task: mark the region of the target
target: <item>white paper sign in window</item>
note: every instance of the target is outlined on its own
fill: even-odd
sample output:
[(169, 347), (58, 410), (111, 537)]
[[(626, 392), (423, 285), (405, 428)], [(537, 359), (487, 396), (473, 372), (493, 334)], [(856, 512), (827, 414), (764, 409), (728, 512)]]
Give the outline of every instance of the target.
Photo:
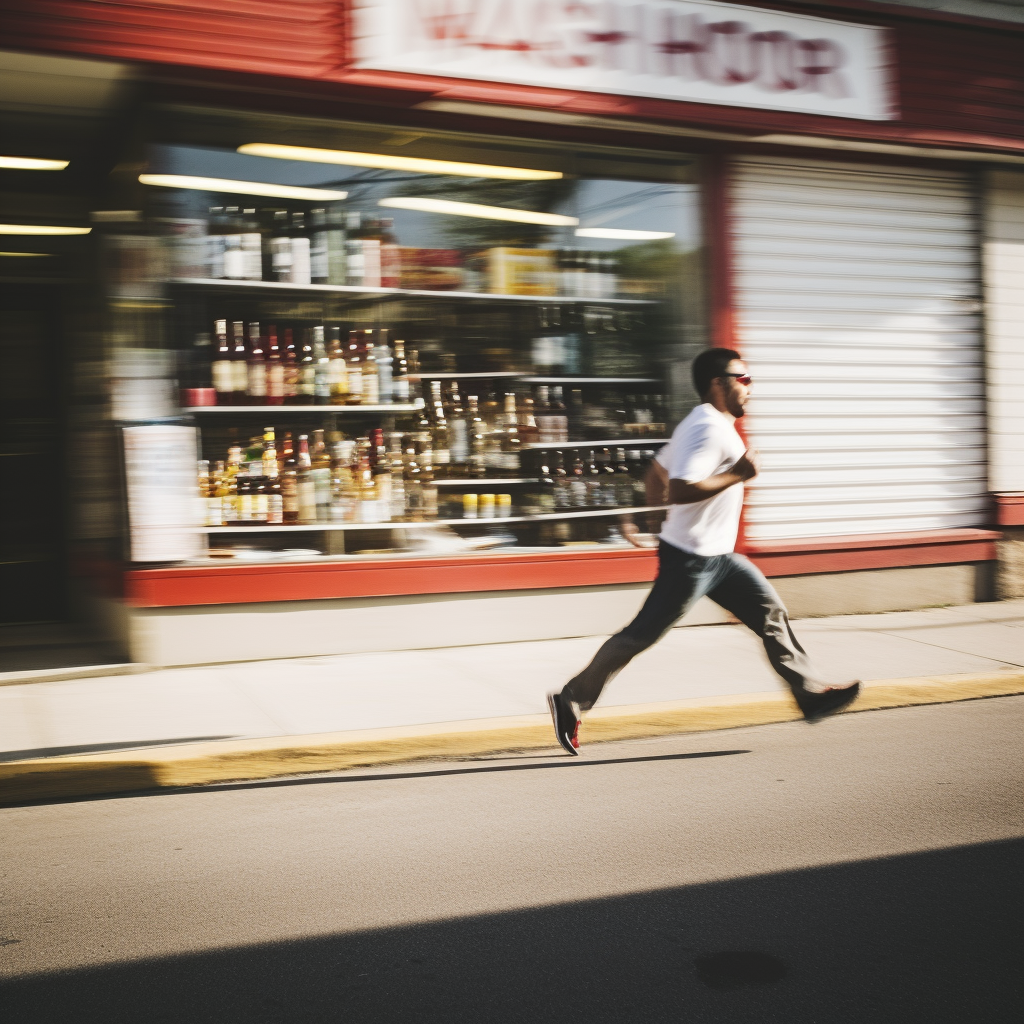
[(880, 120), (896, 117), (886, 60), (886, 29), (703, 0), (357, 0), (355, 26), (357, 67), (693, 102), (773, 109), (823, 115)]

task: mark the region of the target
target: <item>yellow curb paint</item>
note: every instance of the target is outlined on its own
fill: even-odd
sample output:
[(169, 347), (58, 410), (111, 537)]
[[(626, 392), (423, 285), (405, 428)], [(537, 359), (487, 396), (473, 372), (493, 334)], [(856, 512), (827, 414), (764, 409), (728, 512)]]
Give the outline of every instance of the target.
[[(95, 795), (279, 777), (421, 760), (470, 758), (512, 750), (551, 750), (554, 746), (549, 717), (537, 715), (291, 737), (222, 741), (152, 748), (143, 751), (104, 753), (0, 763), (0, 805)], [(800, 717), (790, 699), (780, 691), (596, 709), (586, 717), (580, 734), (586, 743), (725, 729), (796, 720)], [(996, 673), (881, 680), (866, 683), (851, 712), (947, 702), (1024, 693), (1024, 671), (1005, 671)]]

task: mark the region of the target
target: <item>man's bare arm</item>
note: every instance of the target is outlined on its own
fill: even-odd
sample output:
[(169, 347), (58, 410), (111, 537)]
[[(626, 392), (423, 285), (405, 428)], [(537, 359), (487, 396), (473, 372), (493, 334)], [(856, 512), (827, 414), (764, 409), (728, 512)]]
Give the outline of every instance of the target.
[(736, 484), (753, 478), (759, 472), (759, 457), (756, 451), (748, 449), (740, 459), (728, 470), (696, 482), (689, 483), (678, 479), (669, 479), (668, 484), (668, 503), (673, 504), (689, 504), (703, 501), (716, 495)]

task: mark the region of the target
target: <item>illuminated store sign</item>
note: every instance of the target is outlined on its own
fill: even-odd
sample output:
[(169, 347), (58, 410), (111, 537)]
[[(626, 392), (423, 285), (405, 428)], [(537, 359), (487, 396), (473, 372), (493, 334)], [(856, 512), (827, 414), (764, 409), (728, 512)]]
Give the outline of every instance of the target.
[(894, 117), (887, 82), (885, 29), (701, 0), (357, 0), (355, 34), (358, 67), (547, 87), (878, 120)]

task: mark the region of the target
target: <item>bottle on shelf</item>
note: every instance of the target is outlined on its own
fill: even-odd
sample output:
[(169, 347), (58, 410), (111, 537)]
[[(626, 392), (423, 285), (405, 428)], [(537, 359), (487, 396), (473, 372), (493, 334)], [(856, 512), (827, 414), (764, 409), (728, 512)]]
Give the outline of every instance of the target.
[(311, 281), (311, 263), (310, 240), (305, 221), (305, 215), (301, 212), (292, 212), (290, 229), (292, 262), (290, 282), (297, 285), (309, 285)]
[(330, 340), (328, 348), (328, 367), (330, 403), (334, 405), (343, 405), (347, 403), (349, 396), (349, 387), (347, 363), (347, 352), (341, 337), (341, 328), (333, 325), (330, 329)]
[(283, 334), (282, 367), (282, 387), (284, 404), (299, 404), (300, 390), (300, 370), (299, 355), (294, 338), (293, 328), (286, 327)]
[(280, 483), (282, 498), (282, 521), (284, 525), (296, 525), (299, 521), (298, 472), (298, 466), (291, 433), (287, 431), (283, 433), (280, 472)]
[(564, 443), (569, 441), (569, 420), (563, 397), (563, 389), (559, 384), (550, 388), (550, 410), (548, 427), (550, 434), (549, 443)]
[(327, 208), (319, 208), (311, 210), (311, 283), (337, 285), (346, 285), (346, 245), (344, 212), (338, 205)]
[(239, 221), (240, 215), (238, 207), (231, 206), (224, 209), (223, 260), (223, 275), (224, 279), (239, 280), (244, 278), (245, 270), (245, 261), (242, 246), (242, 238)]
[(598, 508), (602, 507), (603, 491), (603, 484), (601, 472), (597, 464), (594, 449), (589, 449), (587, 456), (584, 479), (586, 495), (585, 504), (587, 508)]
[(370, 445), (369, 454), (371, 469), (378, 495), (380, 521), (389, 521), (391, 517), (392, 495), (391, 465), (384, 439), (384, 431), (380, 428), (375, 428), (370, 433)]
[(363, 378), (362, 341), (359, 330), (352, 330), (349, 334), (349, 341), (347, 351), (348, 404), (357, 405), (363, 404), (364, 383)]
[(295, 398), (295, 405), (311, 405), (316, 404), (316, 390), (318, 363), (313, 344), (314, 332), (310, 329), (303, 329), (303, 340), (298, 354), (297, 391)]
[(216, 400), (219, 405), (225, 405), (232, 404), (234, 400), (234, 372), (232, 358), (232, 350), (228, 337), (227, 320), (216, 320), (214, 325), (215, 343), (211, 369), (213, 385), (216, 392)]
[(362, 384), (362, 404), (372, 406), (380, 404), (381, 400), (379, 385), (379, 371), (376, 359), (373, 337), (374, 333), (372, 329), (367, 329), (362, 332), (360, 344), (360, 352)]
[(243, 208), (239, 226), (242, 260), (242, 278), (246, 280), (261, 281), (263, 276), (262, 257), (262, 235), (260, 231), (255, 208)]
[(326, 405), (331, 403), (331, 375), (330, 360), (324, 344), (324, 327), (319, 325), (312, 328), (312, 351), (314, 370), (314, 405)]
[(267, 329), (266, 356), (266, 404), (271, 405), (283, 405), (285, 397), (285, 367), (279, 342), (277, 329), (276, 325), (269, 325)]
[(521, 460), (522, 444), (519, 432), (518, 416), (516, 406), (516, 395), (511, 392), (505, 393), (503, 424), (501, 443), (501, 471), (510, 477), (519, 477), (521, 470)]
[(470, 450), (470, 420), (463, 405), (457, 381), (452, 381), (448, 392), (446, 414), (449, 430), (449, 443), (452, 471), (453, 476), (467, 476), (469, 472)]
[(405, 353), (405, 344), (403, 340), (395, 339), (394, 344), (394, 351), (392, 367), (392, 401), (399, 404), (409, 403), (412, 399), (409, 376), (409, 365)]
[(258, 322), (250, 322), (248, 326), (249, 340), (247, 356), (247, 379), (246, 396), (248, 404), (259, 405), (265, 404), (267, 399), (267, 365), (263, 343), (260, 333), (260, 326)]
[(351, 461), (355, 446), (352, 441), (339, 441), (334, 442), (332, 449), (331, 480), (331, 496), (330, 517), (333, 522), (357, 522), (359, 513), (359, 491), (351, 466)]
[(269, 279), (277, 282), (288, 283), (292, 282), (293, 253), (290, 218), (287, 210), (274, 210), (269, 242), (271, 275)]
[(313, 483), (315, 499), (314, 501), (316, 513), (314, 518), (318, 521), (326, 521), (330, 520), (331, 494), (331, 456), (324, 438), (324, 429), (315, 429), (313, 433), (313, 446), (310, 456), (311, 463), (310, 476)]
[(618, 447), (615, 451), (614, 469), (615, 477), (614, 489), (615, 493), (615, 503), (617, 507), (629, 507), (634, 504), (634, 497), (632, 481), (626, 459), (624, 449)]
[(432, 466), (436, 475), (441, 478), (448, 475), (451, 462), (451, 439), (441, 394), (441, 385), (439, 381), (431, 381), (431, 392), (430, 408), (425, 411), (429, 419), (429, 430), (432, 455)]
[(565, 467), (564, 453), (559, 449), (552, 453), (551, 472), (553, 480), (553, 492), (556, 511), (563, 511), (572, 508), (572, 497), (569, 476)]
[(212, 279), (221, 279), (225, 277), (224, 268), (225, 242), (226, 228), (223, 207), (215, 206), (209, 208), (209, 217), (205, 242), (205, 251), (204, 260), (206, 267), (206, 276)]
[(227, 524), (230, 520), (228, 513), (230, 511), (226, 504), (226, 500), (230, 495), (230, 480), (226, 461), (217, 461), (216, 464), (210, 500), (216, 507), (208, 511), (207, 525), (219, 526)]
[(242, 450), (239, 445), (229, 446), (226, 470), (222, 487), (222, 499), (223, 503), (222, 518), (226, 526), (236, 523), (240, 520), (238, 501), (238, 476), (242, 458)]
[(480, 414), (478, 406), (478, 397), (470, 395), (467, 399), (468, 406), (466, 416), (467, 422), (469, 451), (467, 476), (476, 479), (484, 478), (487, 472), (486, 449), (486, 426)]
[(377, 370), (379, 403), (384, 404), (390, 404), (394, 402), (394, 362), (392, 352), (388, 342), (388, 331), (385, 327), (376, 331), (376, 339), (373, 350)]
[(233, 321), (232, 326), (232, 341), (231, 356), (233, 376), (233, 384), (231, 404), (245, 404), (248, 386), (248, 353), (245, 337), (245, 324), (240, 321)]
[(569, 482), (568, 491), (570, 508), (585, 508), (587, 503), (586, 469), (578, 448), (574, 454), (571, 468), (568, 472)]
[(521, 445), (525, 446), (540, 441), (540, 433), (534, 410), (534, 399), (525, 396), (521, 401), (521, 406), (518, 416), (518, 429)]
[(389, 435), (389, 444), (387, 455), (390, 471), (390, 520), (395, 521), (400, 521), (404, 519), (406, 506), (404, 457), (402, 447), (402, 434), (394, 432)]
[(598, 454), (598, 467), (601, 473), (601, 494), (600, 503), (602, 507), (612, 508), (617, 506), (616, 475), (611, 452), (609, 448), (602, 448)]
[(299, 435), (296, 459), (298, 522), (305, 524), (316, 522), (318, 517), (317, 507), (316, 484), (313, 474), (311, 454), (309, 448), (309, 440), (307, 434)]

